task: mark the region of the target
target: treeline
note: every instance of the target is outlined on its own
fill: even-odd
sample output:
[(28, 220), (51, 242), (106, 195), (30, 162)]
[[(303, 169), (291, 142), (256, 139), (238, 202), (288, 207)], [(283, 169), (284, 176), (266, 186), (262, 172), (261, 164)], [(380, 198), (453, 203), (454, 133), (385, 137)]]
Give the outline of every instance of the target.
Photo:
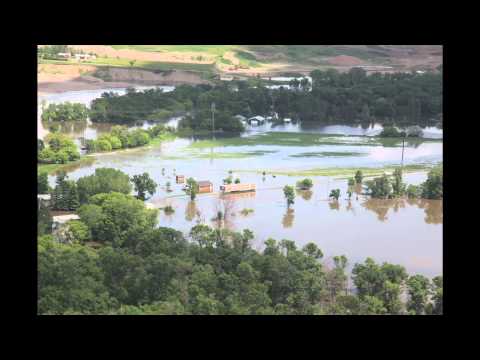
[(292, 82), (296, 91), (266, 88), (260, 80), (252, 87), (252, 82), (240, 81), (221, 83), (216, 86), (204, 85), (193, 86), (185, 85), (178, 86), (174, 91), (165, 93), (157, 88), (143, 92), (130, 91), (125, 95), (121, 96), (110, 93), (103, 93), (102, 98), (92, 101), (92, 121), (101, 122), (131, 123), (140, 120), (153, 119), (177, 113), (187, 113), (191, 116), (183, 122), (184, 126), (194, 129), (211, 129), (211, 106), (214, 102), (216, 106), (215, 118), (215, 128), (231, 131), (241, 130), (241, 123), (231, 116), (240, 115), (248, 117), (256, 115), (268, 115), (276, 111), (281, 118), (289, 117), (306, 122), (317, 122), (342, 121), (350, 123), (366, 123), (374, 121), (383, 123), (416, 124), (425, 125), (429, 119), (442, 117), (442, 74), (437, 72), (429, 72), (422, 74), (412, 73), (376, 74), (368, 75), (362, 68), (354, 68), (343, 74), (333, 70), (322, 71), (316, 70), (311, 73), (312, 85), (307, 82)]
[[(346, 270), (348, 263), (346, 256), (335, 256), (333, 268), (322, 264), (323, 252), (312, 242), (299, 249), (293, 241), (268, 239), (261, 253), (251, 247), (254, 235), (251, 231), (233, 232), (223, 228), (214, 229), (202, 224), (192, 228), (188, 237), (173, 229), (157, 226), (157, 210), (147, 209), (142, 201), (130, 195), (131, 189), (128, 175), (114, 169), (96, 169), (95, 174), (77, 180), (77, 191), (81, 205), (77, 211), (81, 220), (70, 221), (66, 227), (51, 235), (51, 217), (46, 206), (40, 205), (38, 224), (38, 310), (40, 314), (266, 314), (276, 315), (295, 314), (313, 315), (330, 314), (354, 315), (393, 314), (442, 314), (443, 285), (441, 276), (432, 280), (420, 275), (409, 276), (402, 266), (385, 263), (377, 264), (371, 259), (353, 266), (352, 275), (355, 291), (349, 290)], [(405, 304), (401, 300), (401, 294), (404, 287), (409, 298)], [(39, 183), (39, 187), (49, 187), (44, 178)], [(61, 175), (56, 182), (70, 182)], [(136, 190), (145, 181), (135, 182)]]
[(44, 121), (62, 122), (67, 121), (86, 121), (89, 115), (89, 111), (87, 107), (83, 104), (79, 103), (74, 103), (66, 102), (59, 104), (50, 104), (45, 108), (43, 109), (41, 118)]
[(137, 193), (136, 197), (144, 201), (147, 197), (146, 193), (152, 195), (155, 193), (157, 185), (150, 177), (147, 172), (141, 175), (135, 175), (131, 178), (126, 174), (119, 170), (111, 168), (98, 168), (93, 175), (81, 177), (77, 181), (69, 180), (65, 172), (60, 171), (56, 178), (56, 186), (52, 189), (48, 183), (48, 177), (47, 173), (42, 173), (38, 174), (38, 194), (51, 194), (51, 200), (50, 209), (55, 210), (75, 211), (82, 205), (88, 202), (90, 197), (100, 193), (117, 192), (124, 194), (130, 194), (132, 191), (132, 182)]
[(365, 182), (366, 188), (366, 194), (371, 196), (374, 198), (382, 198), (387, 199), (404, 196), (411, 198), (436, 199), (443, 199), (443, 164), (439, 164), (431, 169), (428, 173), (426, 181), (419, 185), (407, 184), (403, 182), (402, 176), (402, 172), (400, 168), (395, 169), (391, 177), (385, 174), (381, 176)]
[(103, 134), (95, 140), (87, 140), (86, 144), (87, 152), (91, 153), (138, 147), (146, 145), (153, 139), (161, 137), (165, 135), (173, 133), (173, 129), (166, 127), (162, 124), (158, 124), (146, 130), (144, 129), (138, 129), (130, 130), (124, 126), (113, 126), (109, 134)]

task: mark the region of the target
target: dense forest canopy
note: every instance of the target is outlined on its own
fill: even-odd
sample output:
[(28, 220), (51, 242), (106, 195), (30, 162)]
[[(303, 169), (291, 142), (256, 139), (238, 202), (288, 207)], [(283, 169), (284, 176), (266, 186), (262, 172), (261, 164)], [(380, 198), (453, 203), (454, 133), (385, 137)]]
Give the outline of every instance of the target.
[(289, 117), (306, 122), (326, 122), (330, 121), (359, 122), (377, 121), (383, 123), (417, 124), (424, 125), (431, 119), (439, 119), (442, 113), (442, 72), (377, 74), (368, 75), (362, 68), (353, 68), (349, 72), (340, 73), (335, 70), (316, 70), (311, 72), (312, 82), (311, 86), (304, 81), (291, 81), (293, 90), (268, 88), (259, 80), (254, 87), (251, 82), (240, 81), (224, 82), (216, 86), (204, 85), (193, 86), (185, 85), (178, 86), (174, 91), (165, 93), (158, 88), (141, 92), (129, 91), (123, 96), (107, 93), (92, 102), (92, 122), (103, 122), (130, 123), (139, 120), (154, 119), (177, 113), (187, 113), (191, 115), (187, 123), (190, 128), (210, 128), (211, 106), (215, 102), (219, 128), (225, 123), (225, 130), (240, 129), (231, 116), (240, 115), (248, 117), (258, 115), (267, 115), (277, 111), (280, 118)]

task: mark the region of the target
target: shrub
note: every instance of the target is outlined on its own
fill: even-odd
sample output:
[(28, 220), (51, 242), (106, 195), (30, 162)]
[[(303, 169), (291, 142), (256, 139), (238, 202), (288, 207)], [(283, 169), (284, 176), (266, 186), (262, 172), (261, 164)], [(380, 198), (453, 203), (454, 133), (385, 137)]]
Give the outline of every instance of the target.
[(410, 184), (407, 188), (406, 191), (407, 197), (410, 198), (416, 198), (420, 197), (422, 191), (421, 186), (418, 186)]
[(297, 182), (297, 188), (299, 188), (303, 190), (309, 190), (312, 186), (313, 188), (313, 181), (310, 179), (306, 178), (302, 180)]
[(355, 175), (355, 180), (357, 184), (361, 184), (363, 180), (363, 174), (361, 170), (358, 170)]
[(402, 134), (394, 127), (392, 126), (390, 127), (384, 127), (384, 128), (380, 134), (381, 137), (401, 137)]
[(109, 141), (105, 140), (107, 139), (97, 140), (97, 149), (100, 151), (110, 151), (112, 150), (112, 146)]

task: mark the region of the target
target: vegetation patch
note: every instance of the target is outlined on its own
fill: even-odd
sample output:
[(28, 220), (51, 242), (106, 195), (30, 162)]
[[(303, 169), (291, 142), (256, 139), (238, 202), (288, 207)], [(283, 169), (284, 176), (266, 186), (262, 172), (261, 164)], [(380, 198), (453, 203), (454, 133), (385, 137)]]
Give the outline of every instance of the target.
[(83, 156), (79, 160), (71, 162), (64, 164), (37, 164), (37, 171), (40, 175), (40, 173), (46, 173), (50, 175), (56, 174), (61, 171), (69, 172), (81, 167), (86, 166), (92, 165), (95, 161), (95, 157), (91, 156)]
[[(296, 176), (321, 176), (334, 177), (340, 179), (352, 177), (358, 170), (362, 171), (364, 177), (368, 177), (379, 176), (385, 173), (391, 173), (398, 167), (390, 166), (377, 168), (357, 168), (359, 167), (345, 168), (336, 167), (328, 168), (317, 168), (301, 170), (274, 170), (266, 171), (252, 170), (235, 170), (235, 172), (262, 173), (273, 175)], [(432, 168), (433, 164), (413, 164), (403, 166), (403, 172), (415, 172), (428, 170)]]
[(302, 153), (291, 155), (288, 156), (291, 157), (299, 158), (308, 157), (316, 157), (314, 158), (320, 157), (318, 158), (327, 157), (339, 157), (360, 156), (365, 156), (369, 154), (357, 152), (304, 152), (306, 153)]

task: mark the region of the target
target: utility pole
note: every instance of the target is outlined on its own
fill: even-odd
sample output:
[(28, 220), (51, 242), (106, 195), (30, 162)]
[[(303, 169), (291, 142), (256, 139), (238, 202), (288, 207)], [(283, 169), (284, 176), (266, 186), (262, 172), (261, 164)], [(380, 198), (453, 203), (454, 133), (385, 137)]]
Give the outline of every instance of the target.
[(215, 104), (213, 101), (211, 105), (212, 117), (212, 133), (214, 133), (214, 116), (215, 108)]

